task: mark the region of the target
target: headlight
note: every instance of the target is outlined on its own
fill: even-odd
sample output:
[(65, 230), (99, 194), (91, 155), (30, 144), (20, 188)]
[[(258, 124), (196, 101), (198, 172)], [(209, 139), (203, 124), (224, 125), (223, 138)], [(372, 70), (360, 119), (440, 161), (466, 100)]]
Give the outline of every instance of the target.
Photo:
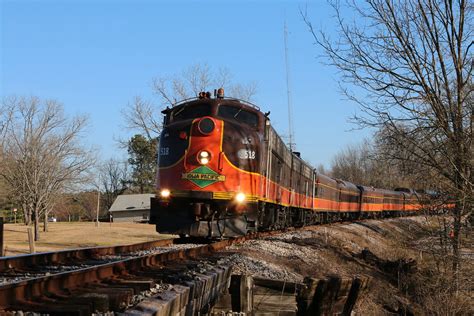
[(165, 189), (161, 190), (160, 194), (162, 198), (168, 198), (170, 195), (170, 191), (168, 189)]
[(202, 150), (204, 151), (199, 152), (198, 157), (198, 161), (203, 165), (205, 165), (209, 163), (210, 159), (210, 153), (208, 151)]
[(235, 196), (235, 200), (239, 203), (241, 203), (245, 201), (245, 197), (246, 198), (244, 193), (239, 193)]
[(206, 118), (201, 119), (198, 124), (198, 128), (201, 133), (205, 135), (208, 135), (213, 132), (215, 128), (215, 124), (213, 120), (210, 118), (206, 117)]

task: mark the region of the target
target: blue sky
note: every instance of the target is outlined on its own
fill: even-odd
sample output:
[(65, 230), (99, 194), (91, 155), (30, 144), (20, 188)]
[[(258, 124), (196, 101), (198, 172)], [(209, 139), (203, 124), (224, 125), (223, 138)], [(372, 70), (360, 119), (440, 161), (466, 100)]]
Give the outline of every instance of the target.
[(357, 106), (343, 99), (338, 90), (338, 76), (335, 69), (323, 64), (318, 58), (322, 53), (305, 26), (299, 13), (299, 8), (307, 6), (313, 25), (328, 30), (334, 30), (332, 12), (325, 1), (110, 1), (1, 1), (0, 96), (22, 95), (56, 99), (63, 103), (68, 114), (84, 113), (90, 115), (90, 125), (83, 141), (98, 148), (102, 158), (125, 158), (126, 152), (117, 146), (116, 139), (128, 137), (134, 133), (125, 129), (120, 110), (138, 94), (159, 103), (150, 86), (153, 78), (177, 74), (195, 63), (207, 63), (214, 68), (227, 67), (233, 75), (233, 82), (256, 82), (259, 90), (254, 102), (264, 111), (271, 111), (270, 117), (278, 132), (287, 135), (288, 124), (283, 26), (286, 18), (289, 31), (288, 44), (295, 138), (297, 150), (301, 151), (302, 157), (314, 165), (322, 163), (328, 166), (332, 157), (347, 145), (356, 143), (371, 133), (367, 130), (352, 130), (356, 127), (348, 122), (349, 117), (357, 111)]

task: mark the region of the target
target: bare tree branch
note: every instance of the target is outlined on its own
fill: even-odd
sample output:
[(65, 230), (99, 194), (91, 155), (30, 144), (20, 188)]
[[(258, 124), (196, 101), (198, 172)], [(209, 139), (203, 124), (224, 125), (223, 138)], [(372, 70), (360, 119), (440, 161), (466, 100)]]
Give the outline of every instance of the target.
[(127, 183), (130, 177), (127, 163), (113, 159), (110, 159), (102, 163), (99, 170), (99, 174), (100, 184), (104, 193), (103, 195), (104, 205), (106, 210), (110, 209), (117, 196), (123, 193), (127, 188)]
[(122, 109), (122, 114), (124, 118), (126, 123), (126, 127), (130, 129), (136, 129), (142, 132), (149, 139), (156, 137), (160, 134), (161, 128), (161, 117), (159, 109), (149, 102), (145, 101), (140, 97), (136, 96), (134, 99), (133, 103), (129, 103), (126, 108)]
[[(454, 210), (453, 269), (458, 272), (460, 240), (461, 218), (464, 211), (472, 208), (474, 204), (473, 197), (474, 180), (473, 169), (473, 106), (472, 102), (473, 80), (473, 4), (462, 0), (455, 1), (413, 0), (402, 1), (384, 0), (366, 0), (362, 2), (353, 0), (346, 2), (343, 8), (338, 0), (331, 2), (340, 37), (334, 40), (326, 33), (315, 31), (306, 12), (301, 11), (304, 20), (317, 44), (323, 48), (330, 64), (340, 71), (344, 88), (342, 93), (360, 106), (361, 114), (353, 118), (359, 125), (380, 128), (380, 144), (383, 148), (382, 152), (387, 160), (408, 164), (420, 172), (428, 172), (434, 179), (433, 185), (440, 184), (457, 205)], [(353, 22), (346, 21), (342, 9), (349, 9), (356, 15)], [(355, 85), (359, 93), (354, 93), (346, 87)]]
[(74, 186), (84, 183), (88, 178), (88, 172), (95, 160), (91, 150), (86, 149), (80, 144), (79, 140), (87, 122), (87, 118), (83, 116), (77, 116), (70, 119), (65, 116), (62, 105), (55, 101), (49, 100), (43, 101), (34, 97), (29, 98), (12, 98), (4, 100), (3, 107), (8, 110), (0, 114), (1, 121), (10, 120), (4, 132), (5, 137), (2, 148), (3, 160), (0, 176), (8, 183), (11, 194), (23, 208), (26, 223), (29, 224), (33, 216), (35, 224), (36, 239), (38, 239), (38, 225), (39, 217), (44, 214), (45, 218), (55, 202), (55, 196)]

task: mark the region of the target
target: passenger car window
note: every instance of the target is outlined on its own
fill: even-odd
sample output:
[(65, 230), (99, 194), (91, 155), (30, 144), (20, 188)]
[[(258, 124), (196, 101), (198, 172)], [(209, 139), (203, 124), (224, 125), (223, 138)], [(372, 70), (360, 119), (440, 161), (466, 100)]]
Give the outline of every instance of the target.
[(241, 107), (237, 107), (225, 105), (220, 105), (218, 111), (218, 116), (228, 119), (237, 121), (245, 124), (255, 128), (258, 127), (258, 116), (256, 113), (245, 110)]
[(173, 111), (172, 116), (173, 117), (173, 121), (191, 119), (206, 116), (211, 114), (211, 108), (209, 104), (187, 105), (186, 104), (181, 107)]

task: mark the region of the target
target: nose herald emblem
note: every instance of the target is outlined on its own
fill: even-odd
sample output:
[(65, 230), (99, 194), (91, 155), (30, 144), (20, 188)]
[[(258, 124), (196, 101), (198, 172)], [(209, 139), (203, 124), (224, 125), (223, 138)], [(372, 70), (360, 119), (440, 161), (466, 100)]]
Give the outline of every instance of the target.
[(213, 170), (206, 166), (200, 166), (188, 173), (183, 173), (182, 178), (190, 181), (201, 188), (206, 187), (214, 183), (219, 182), (225, 181), (225, 176), (219, 174)]

